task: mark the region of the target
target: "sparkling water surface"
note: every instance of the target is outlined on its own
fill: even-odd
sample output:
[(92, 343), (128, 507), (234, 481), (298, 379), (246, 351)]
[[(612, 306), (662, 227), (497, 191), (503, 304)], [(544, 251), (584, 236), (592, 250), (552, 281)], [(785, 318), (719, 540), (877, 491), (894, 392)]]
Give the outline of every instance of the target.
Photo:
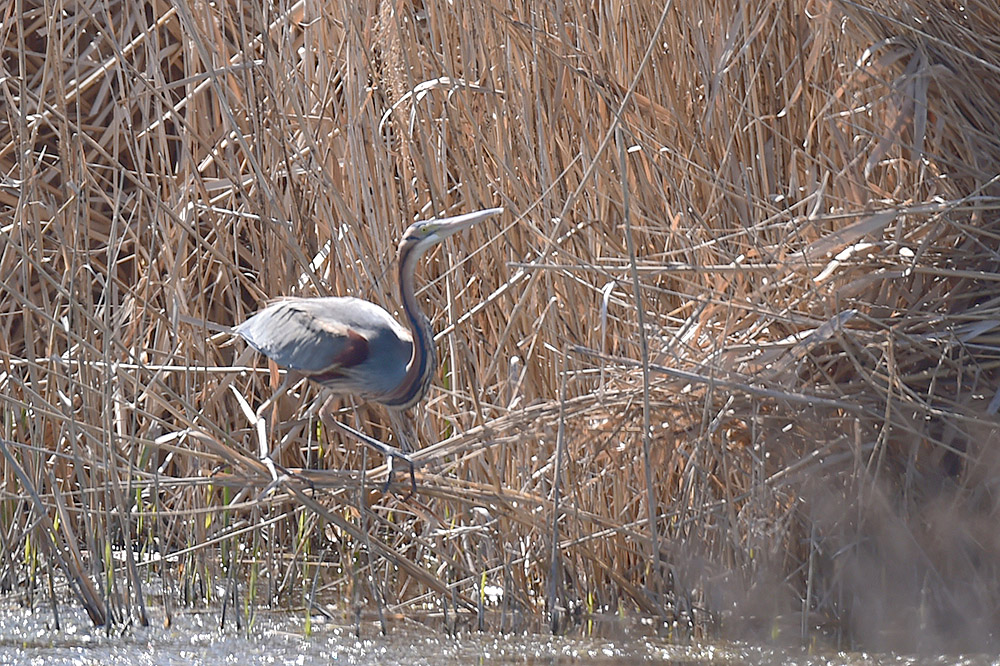
[(532, 634), (501, 635), (488, 632), (464, 631), (453, 637), (416, 623), (396, 622), (384, 636), (377, 623), (363, 622), (359, 639), (355, 627), (313, 617), (308, 635), (304, 614), (260, 613), (249, 628), (232, 621), (220, 630), (220, 611), (173, 613), (169, 627), (163, 626), (164, 612), (151, 609), (150, 617), (158, 626), (120, 628), (109, 633), (105, 628), (94, 628), (81, 610), (60, 608), (61, 629), (55, 629), (51, 610), (34, 610), (0, 607), (0, 664), (161, 665), (200, 664), (347, 664), (396, 666), (490, 664), (562, 665), (567, 664), (725, 664), (862, 665), (999, 664), (1000, 660), (986, 656), (966, 657), (938, 657), (844, 653), (810, 654), (803, 650), (735, 644), (717, 645), (679, 645), (638, 631), (618, 630), (613, 638)]

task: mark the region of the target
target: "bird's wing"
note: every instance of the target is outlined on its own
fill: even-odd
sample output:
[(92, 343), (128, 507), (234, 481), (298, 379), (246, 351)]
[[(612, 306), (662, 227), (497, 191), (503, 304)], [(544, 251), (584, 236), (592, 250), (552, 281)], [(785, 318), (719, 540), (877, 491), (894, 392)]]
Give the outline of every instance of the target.
[(412, 349), (411, 335), (381, 307), (368, 301), (350, 297), (329, 297), (325, 298), (288, 298), (275, 301), (234, 329), (253, 347), (283, 367), (310, 375), (323, 383), (316, 375), (329, 376), (331, 380), (343, 373), (351, 374), (352, 368), (362, 373), (367, 367), (368, 383), (375, 382), (374, 390), (391, 389), (402, 377)]
[(283, 367), (309, 374), (329, 371), (341, 367), (349, 367), (361, 364), (369, 358), (369, 345), (366, 333), (337, 317), (337, 308), (327, 308), (328, 312), (320, 312), (311, 304), (304, 300), (288, 299), (273, 303), (238, 326), (234, 329), (253, 347)]

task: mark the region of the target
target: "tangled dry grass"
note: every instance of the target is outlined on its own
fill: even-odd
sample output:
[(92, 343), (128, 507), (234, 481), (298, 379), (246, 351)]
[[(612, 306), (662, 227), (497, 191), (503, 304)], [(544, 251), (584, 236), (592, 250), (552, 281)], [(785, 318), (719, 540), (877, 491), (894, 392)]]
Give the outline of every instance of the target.
[[(585, 613), (650, 614), (685, 632), (720, 628), (725, 635), (834, 639), (841, 645), (941, 649), (996, 646), (1000, 604), (997, 457), (1000, 194), (1000, 13), (991, 1), (683, 0), (661, 3), (249, 2), (20, 1), (0, 14), (0, 413), (2, 417), (2, 587), (27, 599), (55, 581), (76, 595), (97, 622), (145, 617), (149, 598), (166, 606), (237, 600), (248, 614), (262, 604), (303, 605), (347, 615), (472, 610), (492, 628), (515, 629), (542, 615), (564, 621)], [(432, 393), (407, 424), (421, 444), (418, 497), (379, 492), (386, 467), (317, 418), (320, 393), (304, 384), (280, 402), (276, 427), (259, 432), (252, 412), (272, 391), (265, 364), (227, 331), (275, 295), (353, 294), (395, 308), (394, 253), (399, 233), (411, 220), (495, 205), (509, 213), (436, 251), (422, 267), (422, 301), (435, 322), (442, 365)], [(395, 438), (381, 407), (343, 400), (337, 418), (387, 442)], [(279, 462), (293, 474), (276, 485), (258, 458), (260, 436), (280, 448)]]

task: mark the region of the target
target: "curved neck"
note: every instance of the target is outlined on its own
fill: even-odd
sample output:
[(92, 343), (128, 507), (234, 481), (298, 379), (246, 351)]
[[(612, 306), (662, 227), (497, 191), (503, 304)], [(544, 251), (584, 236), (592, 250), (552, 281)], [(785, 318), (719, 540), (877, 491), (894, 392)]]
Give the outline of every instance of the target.
[(415, 295), (414, 286), (414, 273), (416, 264), (423, 252), (414, 251), (416, 247), (412, 247), (400, 254), (398, 261), (398, 273), (401, 302), (413, 340), (411, 356), (402, 382), (387, 396), (380, 401), (387, 406), (401, 410), (409, 409), (423, 399), (429, 387), (436, 369), (437, 361), (431, 324), (420, 308)]

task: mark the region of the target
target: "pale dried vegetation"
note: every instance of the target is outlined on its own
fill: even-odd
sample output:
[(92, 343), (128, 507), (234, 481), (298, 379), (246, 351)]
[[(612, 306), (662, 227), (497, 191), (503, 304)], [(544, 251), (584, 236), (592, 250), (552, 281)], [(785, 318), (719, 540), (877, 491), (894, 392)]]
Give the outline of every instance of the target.
[[(992, 1), (680, 0), (665, 3), (219, 2), (20, 0), (0, 12), (0, 413), (2, 417), (2, 587), (20, 600), (70, 592), (101, 623), (227, 599), (245, 613), (267, 605), (313, 608), (342, 617), (433, 616), (510, 631), (555, 613), (558, 626), (588, 613), (655, 616), (677, 632), (835, 640), (839, 645), (946, 647), (990, 644), (1000, 617), (997, 424), (1000, 299), (997, 293), (1000, 186), (1000, 12)], [(433, 252), (419, 270), (420, 297), (435, 324), (442, 365), (428, 399), (406, 418), (421, 448), (417, 496), (408, 498), (402, 478), (384, 494), (385, 462), (322, 422), (322, 392), (304, 383), (280, 401), (275, 427), (257, 430), (252, 411), (273, 392), (267, 366), (227, 330), (277, 295), (353, 294), (397, 309), (394, 256), (400, 231), (413, 220), (500, 205), (508, 212)], [(386, 442), (397, 440), (383, 408), (347, 399), (337, 402), (336, 418)], [(288, 474), (276, 483), (258, 457), (262, 436)]]

